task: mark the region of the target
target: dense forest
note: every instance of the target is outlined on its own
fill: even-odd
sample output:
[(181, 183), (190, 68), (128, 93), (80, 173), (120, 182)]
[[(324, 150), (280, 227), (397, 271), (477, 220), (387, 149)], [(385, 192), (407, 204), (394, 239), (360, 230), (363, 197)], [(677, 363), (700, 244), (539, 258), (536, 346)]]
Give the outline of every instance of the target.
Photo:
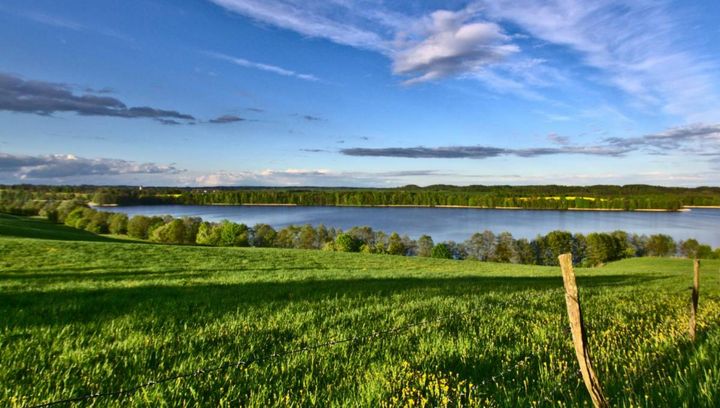
[(50, 186), (17, 185), (13, 186), (0, 186), (0, 202), (16, 207), (37, 201), (74, 199), (106, 205), (143, 205), (166, 204), (201, 205), (258, 205), (262, 204), (312, 206), (460, 206), (484, 208), (512, 208), (565, 210), (569, 209), (628, 210), (677, 210), (685, 206), (720, 206), (720, 187), (704, 187), (690, 188), (637, 185), (616, 186), (608, 185), (584, 186), (561, 186), (555, 185), (533, 186), (463, 186), (435, 185), (426, 187), (408, 186), (393, 188), (332, 188), (310, 187), (284, 188), (262, 187), (229, 187), (195, 188), (113, 186)]

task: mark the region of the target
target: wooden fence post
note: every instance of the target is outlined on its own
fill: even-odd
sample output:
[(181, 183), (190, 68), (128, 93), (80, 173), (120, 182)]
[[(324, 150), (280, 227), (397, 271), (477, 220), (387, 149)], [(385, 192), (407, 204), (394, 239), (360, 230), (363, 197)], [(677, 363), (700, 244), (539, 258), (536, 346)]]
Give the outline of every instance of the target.
[(562, 272), (568, 316), (569, 318), (572, 337), (577, 358), (585, 385), (591, 397), (594, 406), (603, 408), (609, 407), (609, 403), (604, 394), (599, 381), (594, 371), (592, 366), (582, 314), (579, 296), (572, 264), (572, 255), (568, 253), (559, 256), (559, 260)]
[(691, 299), (691, 307), (690, 314), (689, 331), (690, 339), (695, 342), (696, 334), (696, 321), (697, 311), (699, 299), (699, 280), (700, 262), (698, 259), (694, 259), (694, 268), (693, 285)]

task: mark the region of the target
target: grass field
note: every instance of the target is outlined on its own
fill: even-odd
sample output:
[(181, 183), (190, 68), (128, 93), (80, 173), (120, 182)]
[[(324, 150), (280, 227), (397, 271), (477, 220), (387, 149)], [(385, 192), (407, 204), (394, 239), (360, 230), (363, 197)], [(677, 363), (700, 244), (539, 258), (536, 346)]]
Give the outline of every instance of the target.
[[(115, 391), (178, 374), (196, 374), (150, 386), (130, 395), (102, 397), (83, 404), (99, 406), (419, 406), (581, 406), (591, 404), (578, 373), (568, 327), (559, 268), (299, 250), (181, 247), (117, 241), (33, 219), (0, 215), (0, 406), (25, 406), (97, 392)], [(698, 337), (694, 345), (686, 339), (692, 263), (688, 260), (635, 258), (594, 269), (576, 270), (597, 373), (614, 406), (720, 406), (720, 262), (703, 262)], [(395, 331), (371, 336), (367, 334), (385, 330)], [(357, 341), (327, 343), (357, 337)], [(220, 364), (246, 362), (223, 368)]]

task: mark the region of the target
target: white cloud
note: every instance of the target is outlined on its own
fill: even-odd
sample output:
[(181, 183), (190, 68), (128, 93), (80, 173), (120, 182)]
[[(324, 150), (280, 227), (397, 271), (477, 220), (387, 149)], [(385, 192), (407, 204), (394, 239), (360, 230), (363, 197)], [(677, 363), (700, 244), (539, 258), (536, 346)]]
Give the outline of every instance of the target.
[(616, 0), (601, 0), (590, 2), (578, 0), (495, 0), (481, 2), (491, 19), (510, 22), (519, 26), (536, 38), (555, 44), (568, 47), (581, 55), (585, 64), (601, 70), (607, 77), (608, 83), (622, 90), (641, 106), (650, 109), (660, 107), (667, 113), (684, 117), (691, 121), (714, 121), (720, 119), (717, 76), (718, 62), (696, 52), (691, 39), (684, 37), (685, 28), (682, 16), (675, 11), (668, 10), (664, 1), (639, 0), (631, 2)]
[(183, 171), (172, 165), (163, 165), (152, 163), (140, 163), (118, 159), (108, 159), (104, 158), (92, 159), (79, 157), (69, 154), (63, 155), (59, 154), (42, 156), (17, 155), (5, 153), (0, 153), (0, 174), (9, 174), (17, 180), (48, 179), (58, 179), (81, 176), (105, 176), (139, 174), (177, 174)]
[(210, 0), (213, 2), (229, 10), (252, 18), (260, 22), (295, 31), (308, 37), (323, 38), (328, 39), (336, 43), (366, 49), (384, 52), (388, 50), (386, 41), (377, 33), (348, 22), (346, 19), (337, 19), (332, 17), (324, 2), (314, 3), (294, 0)]
[(242, 58), (234, 57), (219, 53), (211, 52), (207, 52), (206, 54), (213, 57), (224, 60), (243, 67), (256, 69), (284, 76), (289, 76), (308, 81), (320, 81), (315, 75), (299, 73), (291, 70), (268, 64), (250, 61)]
[(499, 25), (480, 19), (472, 9), (457, 11), (438, 10), (424, 16), (412, 16), (390, 11), (374, 2), (362, 1), (333, 1), (313, 3), (296, 0), (210, 0), (220, 6), (263, 23), (294, 31), (309, 37), (325, 39), (340, 44), (382, 53), (392, 60), (394, 72), (399, 75), (412, 77), (405, 83), (414, 83), (474, 72), (485, 66), (499, 62), (519, 51)]
[(441, 10), (432, 13), (429, 18), (419, 40), (404, 40), (396, 42), (398, 49), (394, 55), (393, 70), (396, 74), (414, 76), (405, 83), (419, 82), (478, 71), (488, 64), (500, 62), (510, 55), (518, 52), (519, 48), (510, 42), (510, 38), (505, 34), (500, 26), (494, 23), (472, 20), (472, 16), (466, 12), (454, 12)]
[[(543, 99), (537, 89), (565, 82), (563, 72), (571, 68), (566, 61), (554, 58), (534, 64), (532, 47), (521, 52), (518, 43), (540, 41), (569, 48), (578, 54), (585, 65), (600, 70), (599, 81), (623, 91), (633, 106), (651, 112), (658, 110), (694, 122), (720, 120), (720, 91), (717, 74), (720, 65), (716, 55), (702, 55), (696, 46), (697, 39), (689, 37), (688, 22), (682, 8), (669, 10), (669, 2), (661, 0), (638, 0), (631, 2), (615, 0), (471, 0), (455, 11), (429, 10), (423, 15), (393, 11), (379, 0), (330, 0), (322, 2), (310, 2), (298, 0), (210, 0), (220, 6), (263, 23), (294, 31), (309, 37), (326, 39), (339, 44), (380, 52), (392, 61), (393, 72), (406, 78), (407, 84), (449, 77), (474, 78), (495, 91), (537, 100)], [(509, 24), (528, 33), (506, 33), (503, 27)]]

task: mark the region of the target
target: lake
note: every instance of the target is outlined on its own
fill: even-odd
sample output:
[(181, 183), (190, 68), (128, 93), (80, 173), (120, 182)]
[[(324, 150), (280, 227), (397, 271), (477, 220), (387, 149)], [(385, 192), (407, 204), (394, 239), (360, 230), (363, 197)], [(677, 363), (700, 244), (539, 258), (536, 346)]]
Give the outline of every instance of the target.
[(517, 238), (530, 238), (556, 229), (582, 233), (622, 230), (632, 233), (649, 234), (663, 233), (678, 239), (695, 238), (714, 247), (720, 247), (720, 209), (695, 209), (685, 212), (617, 212), (583, 211), (509, 210), (451, 208), (365, 207), (300, 207), (278, 206), (225, 206), (159, 205), (101, 208), (106, 211), (123, 212), (129, 215), (163, 215), (200, 217), (207, 221), (219, 221), (226, 219), (251, 226), (262, 222), (277, 228), (293, 225), (311, 224), (346, 229), (355, 226), (367, 226), (389, 233), (394, 231), (415, 238), (427, 233), (437, 242), (448, 240), (464, 241), (474, 233), (490, 230), (496, 233), (507, 231)]

